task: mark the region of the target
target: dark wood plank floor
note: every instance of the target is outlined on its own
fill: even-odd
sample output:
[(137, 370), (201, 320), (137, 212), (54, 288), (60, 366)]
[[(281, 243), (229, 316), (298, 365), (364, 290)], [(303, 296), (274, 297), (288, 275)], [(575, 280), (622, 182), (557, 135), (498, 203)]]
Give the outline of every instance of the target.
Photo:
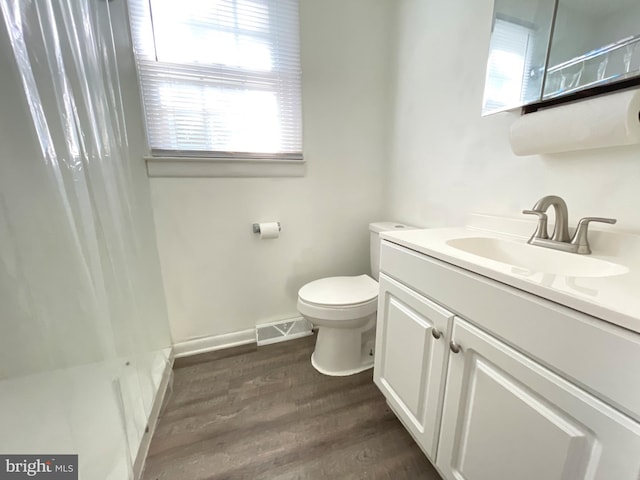
[(176, 360), (173, 394), (162, 415), (153, 438), (143, 480), (260, 479), (387, 479), (392, 480), (413, 479), (441, 480), (438, 475), (386, 404), (385, 399), (373, 383), (371, 371), (347, 377), (329, 377), (317, 373), (309, 362), (315, 340), (315, 336), (262, 347), (246, 346)]

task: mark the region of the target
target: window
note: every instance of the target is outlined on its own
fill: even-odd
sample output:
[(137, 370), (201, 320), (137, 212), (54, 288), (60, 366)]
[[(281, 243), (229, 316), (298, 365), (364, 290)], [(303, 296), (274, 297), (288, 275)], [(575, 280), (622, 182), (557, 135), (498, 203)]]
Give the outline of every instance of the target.
[(145, 112), (147, 133), (152, 156), (175, 157), (206, 157), (222, 159), (277, 160), (302, 160), (301, 80), (299, 54), (298, 4), (293, 0), (130, 0), (130, 20)]
[(487, 78), (485, 88), (485, 94), (483, 102), (483, 112), (489, 112), (521, 104), (524, 96), (528, 95), (531, 66), (532, 49), (533, 43), (532, 39), (533, 33), (532, 29), (522, 25), (498, 18), (495, 21), (490, 47), (490, 54), (487, 67)]

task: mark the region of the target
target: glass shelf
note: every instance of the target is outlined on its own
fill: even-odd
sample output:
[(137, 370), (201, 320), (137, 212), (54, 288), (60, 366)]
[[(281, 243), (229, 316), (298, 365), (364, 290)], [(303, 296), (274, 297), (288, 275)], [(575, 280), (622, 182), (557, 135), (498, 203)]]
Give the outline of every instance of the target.
[(543, 99), (549, 99), (581, 90), (601, 85), (620, 81), (640, 74), (640, 33), (591, 51), (585, 54), (549, 68), (546, 75)]

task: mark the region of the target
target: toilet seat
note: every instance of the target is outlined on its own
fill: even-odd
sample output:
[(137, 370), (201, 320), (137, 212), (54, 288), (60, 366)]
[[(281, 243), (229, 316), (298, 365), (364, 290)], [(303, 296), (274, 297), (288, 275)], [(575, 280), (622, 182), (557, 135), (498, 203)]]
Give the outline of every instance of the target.
[(311, 323), (318, 324), (320, 318), (324, 323), (331, 322), (341, 323), (334, 326), (338, 328), (351, 328), (353, 325), (349, 321), (362, 319), (376, 312), (377, 308), (377, 299), (360, 304), (338, 307), (326, 306), (304, 302), (304, 300), (298, 298), (297, 307), (300, 313), (310, 319)]
[(367, 275), (361, 275), (357, 276), (351, 276), (329, 277), (313, 281), (303, 286), (298, 293), (299, 298), (306, 303), (316, 305), (322, 307), (335, 307), (342, 308), (352, 306), (359, 306), (370, 302), (376, 300), (378, 293), (378, 283), (373, 279)]
[(333, 277), (325, 278), (311, 282), (300, 289), (298, 296), (298, 310), (305, 316), (311, 319), (312, 323), (321, 319), (323, 323), (330, 322), (337, 322), (333, 327), (340, 328), (351, 328), (356, 325), (351, 321), (362, 322), (365, 318), (375, 313), (377, 308), (378, 283), (367, 275), (349, 277)]

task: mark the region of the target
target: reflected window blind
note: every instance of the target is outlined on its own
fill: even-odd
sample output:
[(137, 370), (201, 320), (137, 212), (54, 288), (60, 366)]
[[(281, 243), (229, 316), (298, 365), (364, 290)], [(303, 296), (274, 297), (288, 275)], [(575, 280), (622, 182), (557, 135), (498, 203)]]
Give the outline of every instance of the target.
[(301, 79), (299, 45), (298, 0), (130, 0), (129, 6), (133, 40), (144, 105), (148, 138), (153, 155), (182, 156), (302, 159)]
[(533, 31), (525, 26), (498, 18), (495, 21), (490, 44), (490, 54), (487, 71), (487, 84), (485, 89), (484, 110), (491, 110), (519, 104), (528, 90), (529, 74), (531, 67), (531, 50)]

